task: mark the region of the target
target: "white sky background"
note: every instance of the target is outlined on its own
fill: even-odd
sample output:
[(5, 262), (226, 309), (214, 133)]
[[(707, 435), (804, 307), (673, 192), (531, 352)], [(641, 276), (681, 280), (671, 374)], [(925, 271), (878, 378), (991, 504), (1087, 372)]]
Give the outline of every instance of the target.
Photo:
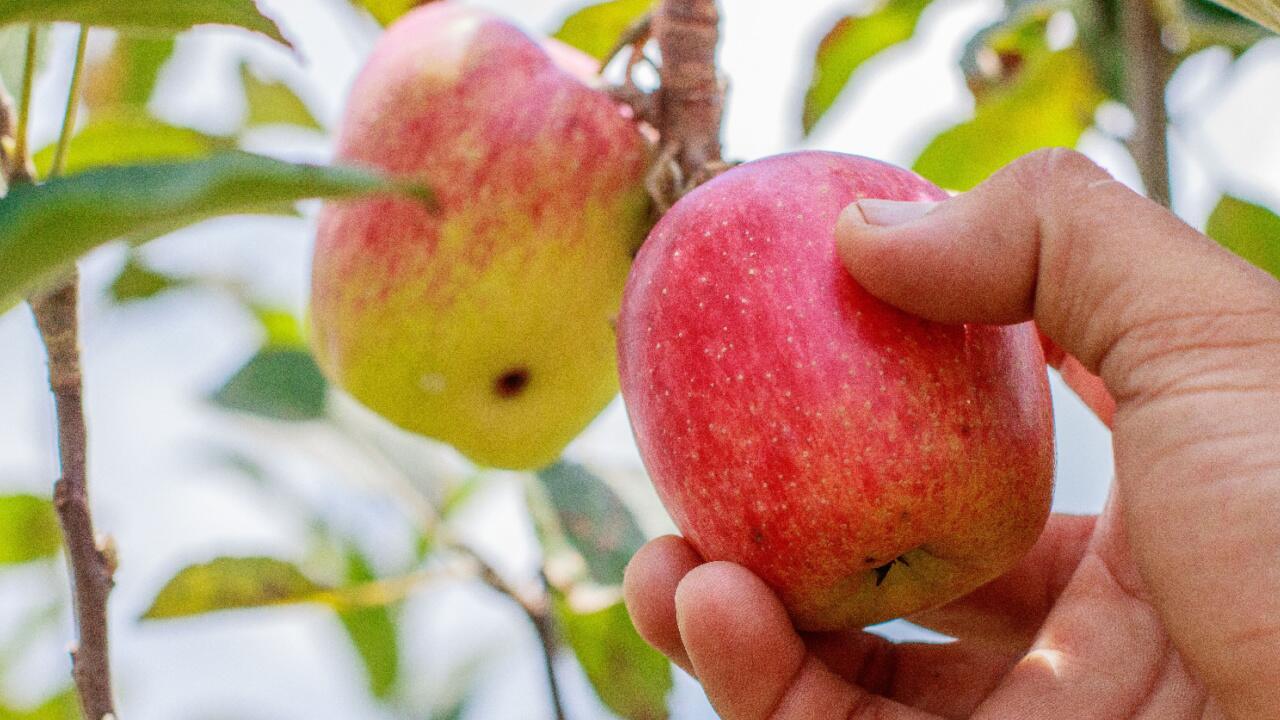
[[(200, 401), (253, 353), (260, 341), (256, 324), (235, 303), (212, 292), (193, 291), (123, 309), (104, 305), (100, 294), (124, 255), (109, 247), (85, 262), (84, 336), (94, 502), (100, 528), (116, 536), (123, 562), (112, 604), (114, 651), (122, 709), (129, 720), (392, 718), (369, 704), (355, 657), (326, 613), (308, 610), (231, 614), (165, 625), (141, 626), (134, 621), (163, 581), (181, 566), (219, 554), (302, 554), (302, 526), (203, 456), (208, 438), (256, 450), (305, 495), (329, 506), (341, 525), (384, 539), (388, 558), (403, 552), (403, 539), (387, 528), (391, 509), (371, 491), (345, 485), (325, 436), (304, 433), (272, 438), (271, 430), (212, 410)], [(1280, 207), (1280, 42), (1272, 39), (1225, 72), (1225, 53), (1206, 53), (1174, 79), (1169, 101), (1180, 128), (1173, 142), (1176, 206), (1188, 221), (1201, 226), (1222, 187)], [(291, 78), (325, 125), (332, 126), (371, 37), (340, 0), (261, 0), (298, 44), (303, 64), (237, 31), (204, 31), (181, 41), (179, 62), (162, 79), (158, 112), (173, 121), (212, 131), (231, 130), (241, 109), (234, 85), (235, 55), (251, 56), (267, 75)], [(966, 37), (999, 15), (997, 0), (939, 0), (928, 12), (915, 39), (871, 62), (805, 146), (862, 153), (908, 166), (933, 133), (966, 117), (972, 106), (954, 62)], [(723, 0), (722, 66), (732, 81), (725, 132), (727, 157), (749, 159), (799, 147), (799, 104), (815, 42), (847, 5), (832, 0)], [(534, 637), (519, 614), (482, 589), (453, 584), (421, 593), (411, 601), (405, 672), (417, 698), (430, 697), (450, 665), (467, 657), (486, 656), (469, 719), (546, 717), (542, 674)], [(288, 219), (232, 218), (213, 221), (152, 244), (146, 257), (161, 269), (223, 275), (248, 281), (258, 294), (301, 312), (306, 298), (311, 225)], [(55, 473), (52, 419), (39, 348), (28, 311), (20, 309), (0, 317), (0, 492), (46, 491)], [(1100, 508), (1111, 472), (1108, 434), (1067, 394), (1056, 392), (1060, 451), (1057, 509), (1092, 512)], [(526, 574), (535, 555), (513, 484), (497, 483), (468, 509), (467, 535), (515, 576)], [(646, 511), (642, 520), (653, 533), (668, 527), (640, 471), (623, 413), (616, 403), (571, 450), (576, 456), (615, 466), (619, 488)], [(62, 679), (64, 640), (49, 636), (29, 663), (4, 681), (7, 695), (35, 700)], [(57, 31), (58, 55), (38, 90), (37, 145), (53, 137), (68, 77), (69, 31)], [(574, 4), (571, 0), (490, 0), (473, 3), (499, 9), (531, 30), (553, 30)], [(322, 161), (329, 151), (323, 138), (262, 130), (251, 149)], [(0, 574), (0, 639), (8, 637), (22, 614), (32, 573)], [(1127, 182), (1136, 183), (1133, 166), (1115, 142), (1091, 132), (1081, 147)], [(571, 662), (561, 663), (574, 720), (605, 716)], [(683, 677), (677, 684), (676, 718), (713, 718), (696, 686)]]

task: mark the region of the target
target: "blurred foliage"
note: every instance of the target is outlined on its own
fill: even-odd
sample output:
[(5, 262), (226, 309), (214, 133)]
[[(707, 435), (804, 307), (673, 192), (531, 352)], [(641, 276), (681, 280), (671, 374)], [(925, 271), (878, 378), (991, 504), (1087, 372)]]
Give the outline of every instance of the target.
[(152, 97), (162, 69), (172, 56), (175, 48), (175, 38), (170, 35), (141, 35), (119, 33), (110, 52), (104, 60), (89, 67), (86, 72), (83, 91), (83, 105), (92, 114), (104, 111), (130, 110), (134, 112), (145, 111)]
[(887, 0), (875, 10), (865, 15), (842, 17), (826, 34), (819, 43), (813, 65), (812, 77), (804, 99), (802, 111), (802, 127), (807, 136), (832, 106), (855, 72), (861, 65), (884, 50), (908, 39), (914, 34), (917, 21), (930, 0)]
[(1260, 205), (1228, 195), (1222, 197), (1207, 221), (1206, 233), (1233, 252), (1280, 279), (1280, 215)]
[[(219, 150), (230, 150), (234, 145), (227, 140), (206, 135), (194, 130), (174, 126), (140, 113), (118, 113), (98, 115), (78, 132), (69, 143), (64, 172), (72, 174), (99, 167), (150, 164), (172, 161), (199, 159)], [(56, 149), (53, 144), (36, 153), (33, 159), (40, 174), (45, 177), (49, 173)]]
[(561, 527), (572, 545), (582, 556), (594, 581), (603, 585), (620, 585), (627, 562), (645, 541), (645, 537), (628, 509), (604, 481), (579, 464), (561, 461), (539, 472), (538, 477), (547, 490)]
[(295, 564), (268, 557), (224, 557), (185, 568), (167, 582), (142, 616), (143, 621), (186, 617), (222, 610), (252, 608), (320, 601), (329, 589), (311, 580)]
[(206, 0), (202, 2), (187, 0), (0, 0), (0, 25), (29, 22), (72, 22), (86, 25), (126, 29), (171, 32), (185, 30), (201, 24), (221, 24), (237, 26), (260, 33), (274, 40), (288, 45), (276, 24), (260, 12), (253, 0)]
[(388, 25), (415, 7), (432, 0), (352, 0), (353, 4), (366, 10), (383, 26)]
[[(12, 96), (18, 96), (22, 89), (23, 67), (25, 63), (28, 28), (22, 25), (5, 25), (0, 22), (0, 81)], [(47, 63), (49, 47), (47, 28), (42, 28), (38, 33), (37, 70), (42, 70)]]
[(1216, 0), (1219, 4), (1228, 7), (1270, 29), (1275, 32), (1280, 33), (1280, 3), (1275, 0)]
[(247, 63), (241, 62), (239, 73), (246, 100), (247, 112), (245, 127), (255, 127), (271, 125), (287, 125), (319, 131), (323, 128), (306, 105), (287, 84), (277, 81), (264, 81), (256, 76)]
[(168, 290), (181, 286), (183, 281), (156, 271), (143, 264), (134, 253), (131, 253), (121, 271), (107, 290), (111, 298), (116, 304), (148, 299)]
[(259, 352), (210, 397), (219, 406), (284, 421), (302, 421), (319, 419), (325, 415), (327, 384), (309, 351), (298, 348), (268, 347)]
[(556, 616), (567, 640), (604, 704), (619, 716), (628, 720), (656, 720), (668, 717), (666, 697), (673, 685), (669, 662), (638, 635), (623, 604), (619, 600), (599, 609), (581, 610), (575, 608), (570, 597), (558, 594), (554, 598)]
[(1023, 155), (1043, 147), (1059, 146), (1072, 147), (1092, 123), (1093, 113), (1102, 98), (1086, 60), (1078, 50), (1070, 49), (1057, 52), (1046, 52), (1030, 59), (1019, 80), (1012, 87), (992, 92), (978, 107), (974, 119), (941, 133), (925, 148), (912, 168), (941, 187), (954, 190), (969, 190), (996, 170)]
[(50, 500), (32, 495), (21, 494), (0, 496), (0, 566), (19, 564), (50, 558), (56, 555), (61, 547), (61, 534), (57, 518)]
[(81, 720), (83, 716), (80, 709), (78, 698), (73, 689), (68, 688), (45, 701), (35, 708), (24, 710), (7, 707), (0, 702), (0, 720)]
[(581, 50), (602, 62), (608, 60), (607, 55), (616, 45), (626, 30), (641, 19), (655, 5), (655, 0), (611, 0), (587, 6), (570, 15), (553, 35), (558, 40)]
[[(400, 652), (396, 617), (390, 605), (372, 605), (343, 611), (337, 615), (361, 659), (365, 669), (371, 694), (377, 699), (385, 700), (391, 696), (399, 679), (400, 669)], [(347, 565), (346, 582), (351, 585), (359, 585), (376, 581), (376, 576), (368, 558), (363, 555), (356, 546), (348, 546), (346, 555)]]

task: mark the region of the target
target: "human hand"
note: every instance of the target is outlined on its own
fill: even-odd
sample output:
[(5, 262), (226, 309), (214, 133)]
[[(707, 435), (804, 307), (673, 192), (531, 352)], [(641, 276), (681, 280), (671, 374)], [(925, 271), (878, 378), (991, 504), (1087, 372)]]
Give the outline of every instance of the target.
[(802, 635), (795, 630), (774, 592), (740, 565), (704, 561), (679, 537), (658, 538), (637, 553), (626, 573), (627, 605), (640, 635), (701, 681), (713, 705), (725, 719), (870, 718), (897, 720), (942, 717), (1080, 719), (1280, 718), (1280, 284), (1136, 194), (1079, 154), (1054, 149), (1024, 157), (973, 190), (934, 206), (865, 200), (845, 210), (836, 233), (841, 257), (856, 279), (873, 294), (912, 313), (941, 322), (1013, 323), (1033, 319), (1057, 348), (1064, 377), (1112, 427), (1117, 476), (1106, 508), (1099, 518), (1053, 515), (1036, 547), (1012, 571), (955, 603), (908, 619), (958, 639), (950, 644), (893, 643), (862, 631)]

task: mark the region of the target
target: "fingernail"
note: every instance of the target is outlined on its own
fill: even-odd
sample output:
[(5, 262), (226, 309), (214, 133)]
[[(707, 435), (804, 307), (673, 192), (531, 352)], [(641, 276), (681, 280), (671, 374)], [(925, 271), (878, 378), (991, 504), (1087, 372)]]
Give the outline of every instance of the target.
[(928, 214), (939, 203), (934, 201), (905, 201), (865, 198), (855, 202), (867, 224), (881, 226), (892, 226), (904, 224), (921, 218)]

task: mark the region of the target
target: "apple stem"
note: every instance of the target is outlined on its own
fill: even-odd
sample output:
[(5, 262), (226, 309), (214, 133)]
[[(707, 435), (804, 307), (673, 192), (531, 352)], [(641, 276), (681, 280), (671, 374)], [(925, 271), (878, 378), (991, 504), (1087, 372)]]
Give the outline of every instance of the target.
[(661, 84), (657, 94), (656, 123), (661, 139), (659, 157), (649, 187), (660, 210), (664, 211), (682, 195), (727, 167), (722, 161), (720, 139), (724, 92), (716, 65), (716, 50), (719, 39), (719, 14), (714, 0), (663, 0), (653, 17), (652, 26), (661, 54), (659, 74)]

